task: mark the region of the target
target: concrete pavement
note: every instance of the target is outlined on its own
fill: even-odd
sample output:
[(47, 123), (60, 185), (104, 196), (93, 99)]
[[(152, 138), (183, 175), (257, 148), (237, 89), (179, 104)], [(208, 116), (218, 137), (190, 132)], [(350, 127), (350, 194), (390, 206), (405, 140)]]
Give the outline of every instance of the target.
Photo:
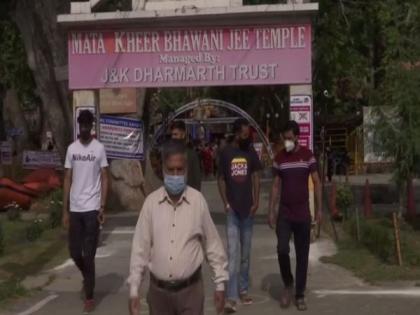
[[(396, 289), (397, 290), (371, 287), (337, 266), (320, 263), (319, 257), (334, 254), (335, 245), (328, 239), (321, 239), (312, 245), (311, 249), (307, 299), (309, 308), (308, 314), (357, 314), (361, 315), (390, 314), (412, 314), (417, 312), (420, 307), (420, 288)], [(138, 217), (130, 212), (110, 217), (102, 235), (103, 243), (97, 253), (97, 309), (94, 314), (108, 315), (127, 314), (127, 303), (128, 289), (124, 282), (127, 277), (132, 234)], [(256, 222), (253, 242), (251, 276), (251, 294), (255, 300), (255, 305), (240, 307), (239, 314), (250, 315), (260, 314), (269, 315), (281, 313), (294, 314), (299, 313), (293, 307), (288, 310), (281, 310), (278, 305), (278, 296), (282, 286), (279, 274), (275, 246), (276, 242), (274, 233), (266, 225), (265, 217), (268, 187), (265, 183), (261, 209)], [(41, 291), (37, 292), (30, 297), (17, 301), (5, 309), (0, 310), (0, 314), (37, 315), (66, 315), (81, 314), (82, 304), (80, 299), (81, 277), (70, 260), (48, 272), (55, 275), (55, 280)], [(213, 217), (224, 240), (225, 236), (224, 225), (225, 220), (215, 182), (209, 182), (202, 186), (212, 211)], [(206, 287), (206, 315), (215, 314), (212, 302), (212, 289), (209, 268), (205, 266), (204, 271)], [(141, 314), (149, 314), (144, 298)], [(147, 288), (147, 283), (143, 288), (144, 293)]]

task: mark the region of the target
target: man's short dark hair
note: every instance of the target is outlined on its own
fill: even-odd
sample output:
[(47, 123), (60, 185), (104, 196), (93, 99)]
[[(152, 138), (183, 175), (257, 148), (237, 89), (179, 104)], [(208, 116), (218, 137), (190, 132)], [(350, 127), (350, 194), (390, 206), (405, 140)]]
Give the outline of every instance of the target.
[(171, 139), (169, 140), (163, 144), (162, 153), (162, 161), (164, 162), (168, 160), (168, 158), (174, 155), (181, 154), (186, 156), (187, 151), (186, 144), (181, 140), (175, 139)]
[(179, 121), (174, 121), (171, 125), (170, 130), (171, 128), (171, 131), (175, 129), (178, 129), (182, 131), (186, 132), (186, 125), (184, 121), (178, 120)]
[(248, 126), (250, 125), (248, 121), (246, 119), (240, 118), (236, 120), (235, 119), (233, 126), (233, 131), (235, 134), (241, 131), (243, 126)]
[(93, 124), (94, 120), (94, 116), (90, 110), (82, 110), (79, 114), (78, 119), (77, 117), (77, 122), (80, 124)]
[(285, 133), (289, 131), (292, 131), (295, 136), (299, 136), (300, 134), (300, 130), (299, 126), (297, 122), (293, 120), (291, 120), (287, 122), (283, 130), (283, 133)]

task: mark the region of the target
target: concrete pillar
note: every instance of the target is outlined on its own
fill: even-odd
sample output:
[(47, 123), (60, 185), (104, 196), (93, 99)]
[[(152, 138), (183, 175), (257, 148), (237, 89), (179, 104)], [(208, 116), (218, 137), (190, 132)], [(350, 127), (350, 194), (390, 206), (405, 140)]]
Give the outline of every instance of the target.
[(290, 95), (300, 95), (305, 94), (303, 95), (308, 95), (312, 96), (312, 85), (290, 85)]
[(144, 10), (145, 8), (145, 6), (146, 0), (132, 0), (132, 11), (137, 11)]
[(71, 2), (70, 5), (70, 10), (71, 14), (75, 14), (90, 13), (91, 11), (91, 5), (90, 1), (85, 1), (87, 2)]
[(288, 0), (287, 3), (290, 4), (296, 4), (309, 3), (312, 1), (310, 0)]
[(145, 10), (157, 10), (155, 11), (163, 10), (161, 11), (168, 10), (195, 9), (203, 8), (224, 7), (229, 7), (231, 3), (237, 4), (239, 0), (211, 0), (213, 1), (205, 0), (146, 0), (144, 5)]

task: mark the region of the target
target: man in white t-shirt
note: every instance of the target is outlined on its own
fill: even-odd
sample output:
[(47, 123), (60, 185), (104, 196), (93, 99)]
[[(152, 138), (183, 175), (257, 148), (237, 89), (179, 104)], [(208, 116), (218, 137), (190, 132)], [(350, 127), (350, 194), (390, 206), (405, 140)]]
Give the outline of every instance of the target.
[(93, 115), (88, 109), (80, 112), (78, 119), (80, 135), (79, 139), (70, 145), (67, 151), (65, 162), (65, 171), (63, 205), (63, 224), (69, 231), (69, 247), (70, 255), (81, 272), (83, 277), (84, 309), (85, 314), (93, 311), (95, 307), (94, 300), (95, 274), (95, 256), (98, 243), (99, 227), (105, 222), (104, 212), (108, 189), (107, 160), (104, 146), (91, 135), (94, 119)]

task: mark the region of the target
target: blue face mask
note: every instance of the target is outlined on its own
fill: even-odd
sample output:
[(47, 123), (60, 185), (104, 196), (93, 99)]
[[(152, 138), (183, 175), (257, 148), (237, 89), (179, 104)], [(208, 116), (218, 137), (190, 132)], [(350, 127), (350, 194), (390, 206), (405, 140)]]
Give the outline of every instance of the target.
[(186, 186), (185, 175), (168, 175), (164, 174), (164, 184), (165, 188), (170, 195), (175, 196), (179, 195), (185, 190)]

